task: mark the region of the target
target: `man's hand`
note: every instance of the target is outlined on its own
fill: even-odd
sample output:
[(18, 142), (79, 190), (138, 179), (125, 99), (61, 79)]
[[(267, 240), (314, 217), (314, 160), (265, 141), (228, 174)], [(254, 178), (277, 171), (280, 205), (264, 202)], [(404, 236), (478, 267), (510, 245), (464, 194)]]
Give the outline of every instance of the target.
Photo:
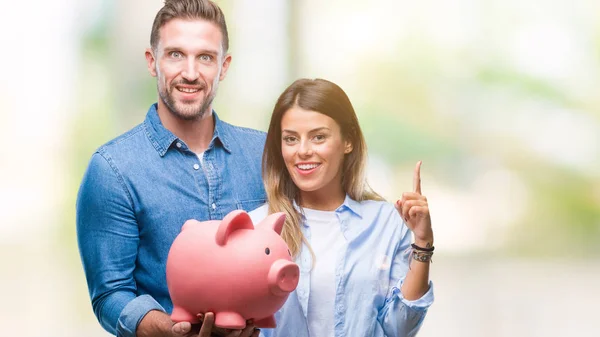
[(214, 314), (209, 312), (204, 315), (200, 314), (198, 316), (202, 321), (202, 323), (193, 325), (189, 322), (181, 322), (173, 324), (171, 331), (174, 336), (181, 337), (259, 337), (260, 330), (255, 328), (252, 321), (248, 321), (246, 327), (241, 330), (235, 330), (219, 328), (214, 325)]

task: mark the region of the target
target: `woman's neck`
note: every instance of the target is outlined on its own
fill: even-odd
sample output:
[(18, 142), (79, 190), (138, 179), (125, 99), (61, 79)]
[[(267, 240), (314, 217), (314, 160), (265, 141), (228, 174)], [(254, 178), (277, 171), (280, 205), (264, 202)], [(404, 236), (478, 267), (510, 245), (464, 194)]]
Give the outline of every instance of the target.
[(332, 193), (329, 191), (300, 192), (301, 198), (301, 207), (306, 208), (324, 211), (332, 211), (336, 210), (339, 206), (343, 204), (346, 195), (341, 186), (339, 190)]

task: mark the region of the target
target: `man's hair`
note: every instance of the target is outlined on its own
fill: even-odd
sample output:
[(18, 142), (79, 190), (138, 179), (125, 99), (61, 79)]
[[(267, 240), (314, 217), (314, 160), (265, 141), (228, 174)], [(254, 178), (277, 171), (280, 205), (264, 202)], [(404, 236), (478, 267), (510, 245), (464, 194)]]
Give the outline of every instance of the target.
[(229, 44), (228, 33), (224, 15), (221, 9), (213, 1), (207, 0), (165, 0), (164, 5), (157, 14), (154, 20), (152, 28), (150, 41), (152, 49), (156, 50), (160, 36), (160, 29), (169, 21), (173, 19), (186, 19), (190, 20), (199, 19), (205, 20), (214, 24), (220, 28), (222, 35), (222, 44), (224, 53), (228, 52)]

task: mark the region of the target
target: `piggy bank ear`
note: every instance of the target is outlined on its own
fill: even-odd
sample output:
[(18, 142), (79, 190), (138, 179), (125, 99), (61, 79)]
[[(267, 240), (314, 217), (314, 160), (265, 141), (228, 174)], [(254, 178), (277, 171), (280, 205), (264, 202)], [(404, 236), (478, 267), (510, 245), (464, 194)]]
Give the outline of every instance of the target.
[(200, 224), (200, 222), (194, 219), (188, 219), (184, 224), (181, 229), (181, 231), (188, 230), (186, 229), (192, 228)]
[(216, 243), (221, 246), (225, 245), (229, 236), (235, 231), (241, 229), (254, 229), (251, 218), (249, 216), (245, 211), (241, 210), (236, 210), (229, 213), (221, 222), (218, 228), (216, 235)]
[(285, 213), (281, 212), (277, 212), (279, 213), (274, 213), (270, 215), (260, 222), (257, 226), (258, 227), (262, 227), (269, 228), (273, 230), (279, 235), (281, 235), (281, 234), (286, 217)]

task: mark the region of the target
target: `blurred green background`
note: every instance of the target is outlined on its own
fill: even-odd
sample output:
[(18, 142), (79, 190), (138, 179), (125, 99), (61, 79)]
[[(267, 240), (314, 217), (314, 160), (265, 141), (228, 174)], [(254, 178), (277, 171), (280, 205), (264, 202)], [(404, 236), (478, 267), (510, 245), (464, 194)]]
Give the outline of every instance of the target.
[[(593, 310), (600, 296), (597, 286), (600, 270), (600, 2), (595, 0), (456, 0), (452, 1), (356, 0), (220, 0), (228, 21), (233, 59), (227, 79), (220, 86), (215, 108), (222, 118), (235, 124), (266, 130), (273, 105), (280, 92), (297, 77), (319, 77), (334, 81), (347, 92), (355, 107), (369, 146), (369, 179), (373, 187), (391, 201), (411, 189), (413, 164), (423, 159), (422, 186), (430, 204), (436, 239), (436, 255), (431, 269), (437, 297), (419, 336), (537, 336), (600, 335)], [(50, 1), (35, 0), (8, 4), (0, 28), (2, 74), (0, 81), (0, 199), (0, 253), (2, 257), (0, 287), (0, 334), (8, 336), (107, 336), (93, 316), (76, 244), (74, 210), (77, 189), (92, 152), (99, 146), (142, 121), (149, 106), (156, 101), (156, 82), (147, 72), (144, 56), (154, 15), (163, 3), (159, 0), (132, 0)]]

